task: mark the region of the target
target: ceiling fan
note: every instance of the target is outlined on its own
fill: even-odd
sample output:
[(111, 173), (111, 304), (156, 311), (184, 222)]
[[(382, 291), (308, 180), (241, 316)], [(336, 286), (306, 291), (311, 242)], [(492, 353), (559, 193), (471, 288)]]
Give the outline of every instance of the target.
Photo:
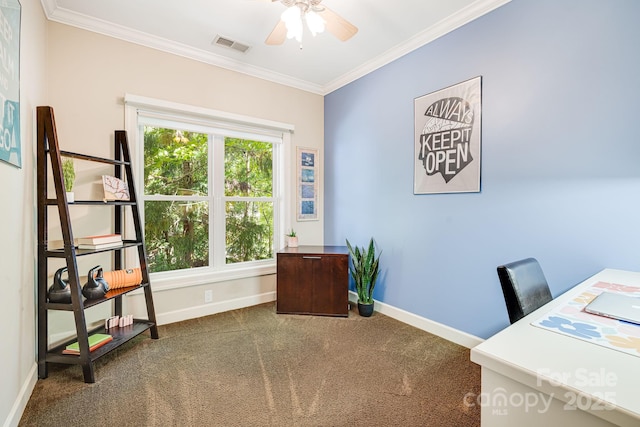
[(282, 14), (281, 19), (264, 42), (268, 45), (280, 45), (288, 38), (295, 38), (300, 44), (300, 49), (302, 46), (303, 22), (306, 22), (308, 29), (314, 36), (326, 30), (342, 41), (346, 41), (357, 33), (358, 28), (325, 6), (321, 5), (322, 0), (270, 0), (274, 2), (278, 1), (288, 8)]

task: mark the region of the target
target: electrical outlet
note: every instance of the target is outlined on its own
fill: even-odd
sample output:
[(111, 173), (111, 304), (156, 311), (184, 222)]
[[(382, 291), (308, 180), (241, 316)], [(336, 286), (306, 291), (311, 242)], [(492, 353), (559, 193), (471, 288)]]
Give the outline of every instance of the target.
[(204, 297), (205, 303), (209, 303), (212, 302), (213, 298), (213, 295), (212, 290), (205, 290)]

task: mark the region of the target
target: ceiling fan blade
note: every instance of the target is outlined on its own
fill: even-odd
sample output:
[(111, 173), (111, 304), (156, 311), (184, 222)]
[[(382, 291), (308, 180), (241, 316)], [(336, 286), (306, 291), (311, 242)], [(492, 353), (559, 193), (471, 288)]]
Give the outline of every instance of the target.
[(358, 28), (325, 6), (323, 6), (324, 10), (317, 12), (326, 22), (326, 29), (341, 41), (345, 41), (351, 38), (358, 32)]
[(285, 40), (287, 35), (287, 29), (284, 21), (280, 20), (273, 30), (269, 35), (265, 41), (266, 45), (278, 45), (283, 44)]

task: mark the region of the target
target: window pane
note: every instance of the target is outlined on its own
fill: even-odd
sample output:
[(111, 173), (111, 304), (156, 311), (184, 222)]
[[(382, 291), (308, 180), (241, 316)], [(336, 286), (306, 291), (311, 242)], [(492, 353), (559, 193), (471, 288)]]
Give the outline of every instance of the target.
[(258, 197), (271, 197), (272, 193), (273, 151), (273, 145), (267, 142), (255, 141), (233, 138), (225, 138), (225, 196)]
[(157, 272), (209, 266), (209, 238), (208, 234), (209, 208), (208, 202), (145, 201), (144, 205), (145, 211), (145, 242), (148, 255), (148, 266), (151, 272)]
[(245, 202), (226, 202), (226, 264), (240, 262), (267, 259), (273, 258), (273, 202), (264, 202), (249, 201)]
[(208, 135), (200, 133), (145, 126), (144, 131), (144, 193), (158, 195), (207, 195), (208, 143)]

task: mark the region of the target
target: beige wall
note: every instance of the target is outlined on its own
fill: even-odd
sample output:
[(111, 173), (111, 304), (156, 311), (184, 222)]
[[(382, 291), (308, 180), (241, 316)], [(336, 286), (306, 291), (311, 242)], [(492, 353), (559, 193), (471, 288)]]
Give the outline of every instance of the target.
[[(323, 97), (235, 72), (50, 21), (48, 25), (48, 59), (47, 68), (50, 105), (55, 109), (59, 140), (62, 149), (89, 153), (102, 156), (110, 156), (113, 149), (113, 131), (125, 127), (123, 95), (132, 94), (295, 125), (293, 145), (323, 149)], [(274, 274), (257, 278), (235, 280), (153, 292), (159, 323), (165, 323), (274, 299), (275, 283)], [(79, 178), (76, 190), (76, 198), (93, 197), (97, 189), (95, 164), (77, 164)], [(291, 224), (299, 233), (302, 244), (321, 244), (323, 235), (322, 204), (320, 199), (320, 221), (295, 223)], [(98, 213), (77, 207), (72, 213), (77, 216), (78, 231), (74, 228), (74, 234), (95, 232), (95, 223), (109, 223), (108, 213)], [(62, 314), (56, 314), (53, 333), (57, 336), (72, 327), (71, 321)], [(139, 314), (144, 308), (141, 295), (134, 295), (127, 299), (129, 310)], [(204, 303), (204, 289), (213, 289), (214, 301), (208, 305)], [(295, 219), (295, 204), (289, 203), (290, 216)], [(90, 320), (99, 320), (103, 313), (97, 312)], [(293, 155), (287, 165), (294, 171)], [(82, 272), (91, 267), (79, 266)], [(321, 178), (319, 193), (323, 191)]]
[(45, 45), (47, 24), (40, 4), (37, 0), (22, 0), (21, 35), (21, 58), (20, 69), (21, 85), (20, 100), (22, 159), (22, 169), (0, 162), (0, 174), (2, 207), (0, 211), (0, 239), (1, 243), (0, 270), (0, 292), (2, 303), (0, 314), (0, 341), (2, 348), (0, 352), (0, 365), (2, 369), (0, 384), (0, 424), (7, 426), (16, 425), (36, 380), (35, 350), (36, 346), (35, 321), (36, 317), (35, 288), (36, 229), (35, 220), (35, 150), (33, 142), (35, 124), (33, 118), (35, 107), (45, 101), (46, 94), (45, 81)]
[[(58, 134), (62, 149), (110, 157), (113, 147), (113, 130), (124, 128), (124, 109), (122, 98), (127, 93), (287, 123), (295, 125), (293, 145), (323, 149), (323, 97), (198, 62), (63, 25), (47, 21), (38, 0), (22, 0), (21, 59), (21, 123), (23, 167), (19, 169), (4, 163), (0, 163), (0, 181), (4, 183), (1, 194), (4, 205), (0, 212), (0, 233), (3, 251), (0, 261), (3, 307), (0, 311), (0, 341), (4, 350), (0, 354), (0, 365), (4, 367), (0, 389), (0, 425), (16, 426), (37, 379), (36, 356), (36, 314), (35, 285), (36, 274), (35, 137), (35, 106), (50, 105), (55, 109)], [(259, 301), (275, 291), (275, 276), (270, 275), (249, 279), (239, 279), (159, 292), (154, 295), (159, 319), (167, 322), (233, 308), (238, 305)], [(323, 202), (319, 201), (320, 221), (292, 224), (299, 233), (302, 244), (321, 244), (323, 233)], [(73, 211), (79, 228), (76, 234), (95, 229), (95, 223), (102, 224), (105, 214), (79, 209)], [(88, 165), (79, 164), (76, 191), (80, 196), (94, 193), (96, 189)], [(72, 317), (65, 313), (53, 313), (51, 328), (54, 338), (72, 330)], [(214, 303), (207, 305), (203, 304), (203, 289), (214, 289)], [(138, 308), (140, 296), (133, 296), (129, 307)], [(320, 192), (323, 192), (322, 175), (323, 165), (320, 161)], [(294, 219), (295, 203), (289, 203), (290, 216)], [(292, 157), (288, 166), (295, 171)]]

